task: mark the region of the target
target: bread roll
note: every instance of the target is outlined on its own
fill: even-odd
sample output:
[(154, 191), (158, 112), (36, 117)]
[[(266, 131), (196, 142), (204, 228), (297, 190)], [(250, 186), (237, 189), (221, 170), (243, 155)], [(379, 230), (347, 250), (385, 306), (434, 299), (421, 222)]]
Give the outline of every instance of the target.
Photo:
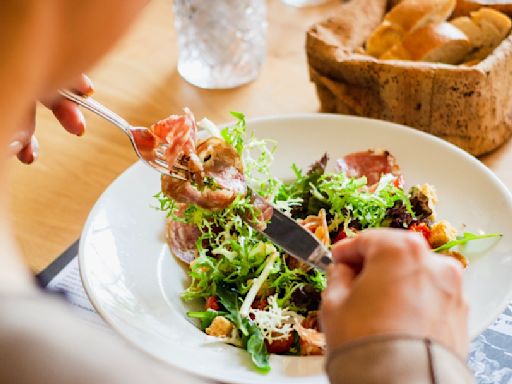
[(432, 23), (411, 33), (407, 34), (402, 42), (396, 45), (379, 58), (386, 60), (408, 60), (432, 62), (436, 62), (450, 64), (456, 64), (461, 63), (470, 51), (472, 47), (468, 37), (460, 30), (448, 22), (443, 22), (438, 24)]
[(471, 20), (471, 18), (467, 16), (462, 16), (452, 20), (450, 23), (462, 31), (469, 39), (473, 47), (481, 47), (483, 42), (483, 35), (481, 30), (477, 24)]
[(503, 40), (509, 33), (512, 26), (512, 22), (510, 18), (501, 12), (488, 8), (484, 8), (470, 13), (470, 17), (464, 16), (456, 18), (450, 22), (465, 33), (468, 37), (472, 46), (473, 51), (466, 59), (465, 65), (474, 65), (488, 56)]
[(375, 30), (367, 41), (367, 53), (373, 56), (379, 57), (401, 41), (405, 36), (408, 33), (421, 28), (431, 23), (438, 23), (446, 20), (452, 12), (456, 4), (456, 0), (403, 0), (390, 11), (385, 17), (381, 25)]
[(495, 47), (509, 34), (512, 24), (510, 18), (501, 12), (488, 8), (483, 8), (478, 11), (471, 13), (471, 20), (482, 30), (483, 36), (482, 45), (489, 47)]
[[(363, 4), (373, 8), (367, 16), (358, 12), (359, 17), (344, 17), (343, 23), (331, 24), (326, 32), (325, 22), (318, 23), (309, 30), (307, 37), (307, 52), (310, 76), (315, 85), (323, 112), (350, 114), (400, 123), (441, 137), (477, 156), (488, 153), (506, 142), (512, 136), (512, 76), (507, 75), (512, 73), (512, 36), (504, 40), (491, 56), (475, 68), (403, 61), (384, 61), (354, 53), (353, 38), (347, 31), (367, 38), (382, 20), (384, 6), (381, 0), (353, 0), (347, 3)], [(377, 21), (371, 24), (365, 21), (370, 18)]]
[(454, 16), (466, 16), (470, 14), (470, 12), (476, 11), (483, 7), (488, 7), (502, 12), (512, 17), (512, 0), (457, 0), (456, 8), (454, 12)]

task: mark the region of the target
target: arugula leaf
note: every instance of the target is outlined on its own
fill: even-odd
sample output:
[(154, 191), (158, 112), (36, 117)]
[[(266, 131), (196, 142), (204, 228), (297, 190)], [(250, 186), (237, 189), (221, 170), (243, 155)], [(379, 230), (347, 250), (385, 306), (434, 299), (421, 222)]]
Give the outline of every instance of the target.
[(266, 348), (263, 336), (260, 330), (250, 319), (241, 317), (240, 312), (240, 302), (237, 293), (222, 284), (217, 287), (217, 294), (221, 303), (226, 309), (229, 312), (224, 316), (234, 323), (237, 328), (242, 332), (242, 342), (245, 348), (251, 356), (252, 361), (259, 370), (263, 372), (267, 372), (270, 370), (269, 359), (269, 354)]
[(440, 252), (448, 250), (456, 246), (464, 245), (471, 241), (476, 240), (484, 239), (489, 238), (500, 237), (504, 236), (502, 234), (498, 233), (479, 235), (467, 232), (465, 232), (462, 236), (458, 236), (457, 239), (451, 241), (435, 249), (434, 248), (434, 252)]
[(187, 312), (187, 316), (194, 318), (199, 319), (201, 323), (201, 330), (204, 331), (210, 326), (214, 319), (218, 316), (226, 316), (228, 312), (218, 311), (217, 311), (209, 309), (206, 311), (191, 311)]
[(246, 324), (240, 314), (240, 304), (237, 293), (223, 286), (219, 286), (217, 289), (217, 294), (221, 303), (226, 309), (229, 312), (226, 316), (229, 320), (233, 322), (237, 328), (241, 331), (244, 336), (248, 336), (249, 332)]
[(243, 338), (243, 342), (246, 349), (250, 355), (253, 362), (260, 372), (265, 373), (270, 371), (269, 357), (269, 353), (266, 347), (263, 336), (260, 330), (253, 322), (246, 318), (245, 317), (244, 322), (249, 334), (248, 336)]

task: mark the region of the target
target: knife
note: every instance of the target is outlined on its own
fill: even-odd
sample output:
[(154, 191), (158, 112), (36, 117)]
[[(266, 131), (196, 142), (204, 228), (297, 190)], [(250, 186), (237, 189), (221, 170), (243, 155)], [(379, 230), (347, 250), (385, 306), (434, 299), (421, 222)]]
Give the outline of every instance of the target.
[(263, 220), (253, 221), (247, 221), (251, 226), (281, 248), (290, 255), (305, 263), (324, 271), (332, 262), (331, 252), (309, 231), (304, 228), (291, 218), (282, 212), (253, 191), (249, 190), (247, 194), (252, 194), (255, 208), (261, 211)]

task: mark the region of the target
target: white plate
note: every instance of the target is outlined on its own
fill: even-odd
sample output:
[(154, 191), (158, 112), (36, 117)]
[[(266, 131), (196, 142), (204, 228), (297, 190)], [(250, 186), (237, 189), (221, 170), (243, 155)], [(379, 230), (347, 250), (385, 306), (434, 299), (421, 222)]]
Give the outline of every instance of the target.
[[(80, 266), (85, 287), (96, 309), (111, 326), (131, 342), (155, 357), (190, 372), (225, 382), (242, 383), (325, 383), (326, 379), (322, 372), (323, 358), (315, 357), (271, 356), (272, 371), (266, 375), (257, 374), (252, 368), (247, 354), (239, 349), (219, 343), (206, 343), (204, 335), (186, 317), (187, 307), (179, 298), (186, 282), (186, 272), (171, 256), (164, 240), (164, 218), (162, 213), (150, 208), (155, 203), (152, 197), (159, 189), (159, 175), (144, 165), (137, 163), (120, 176), (102, 195), (89, 215), (80, 242)], [(472, 338), (480, 333), (506, 305), (512, 291), (512, 199), (508, 191), (492, 172), (471, 156), (451, 145), (432, 136), (395, 124), (353, 117), (309, 114), (251, 120), (249, 124), (258, 137), (274, 139), (279, 143), (274, 170), (276, 175), (283, 178), (291, 176), (290, 166), (293, 161), (304, 168), (328, 151), (332, 159), (352, 151), (378, 147), (390, 150), (397, 158), (405, 176), (407, 185), (428, 182), (436, 186), (440, 200), (438, 215), (458, 227), (466, 226), (470, 231), (501, 232), (506, 235), (494, 248), (474, 260), (465, 274), (465, 290), (471, 305), (469, 329)]]

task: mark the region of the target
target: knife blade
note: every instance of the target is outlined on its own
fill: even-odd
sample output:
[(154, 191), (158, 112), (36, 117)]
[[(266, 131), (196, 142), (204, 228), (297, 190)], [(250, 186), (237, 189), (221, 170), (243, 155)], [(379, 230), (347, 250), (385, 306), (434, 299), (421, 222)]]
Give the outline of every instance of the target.
[(297, 259), (321, 270), (325, 271), (332, 262), (331, 253), (312, 233), (304, 228), (291, 218), (269, 203), (260, 196), (251, 191), (254, 197), (255, 207), (261, 210), (265, 223), (260, 222), (256, 223), (250, 223), (250, 225), (264, 235), (275, 244), (280, 247), (289, 254)]

